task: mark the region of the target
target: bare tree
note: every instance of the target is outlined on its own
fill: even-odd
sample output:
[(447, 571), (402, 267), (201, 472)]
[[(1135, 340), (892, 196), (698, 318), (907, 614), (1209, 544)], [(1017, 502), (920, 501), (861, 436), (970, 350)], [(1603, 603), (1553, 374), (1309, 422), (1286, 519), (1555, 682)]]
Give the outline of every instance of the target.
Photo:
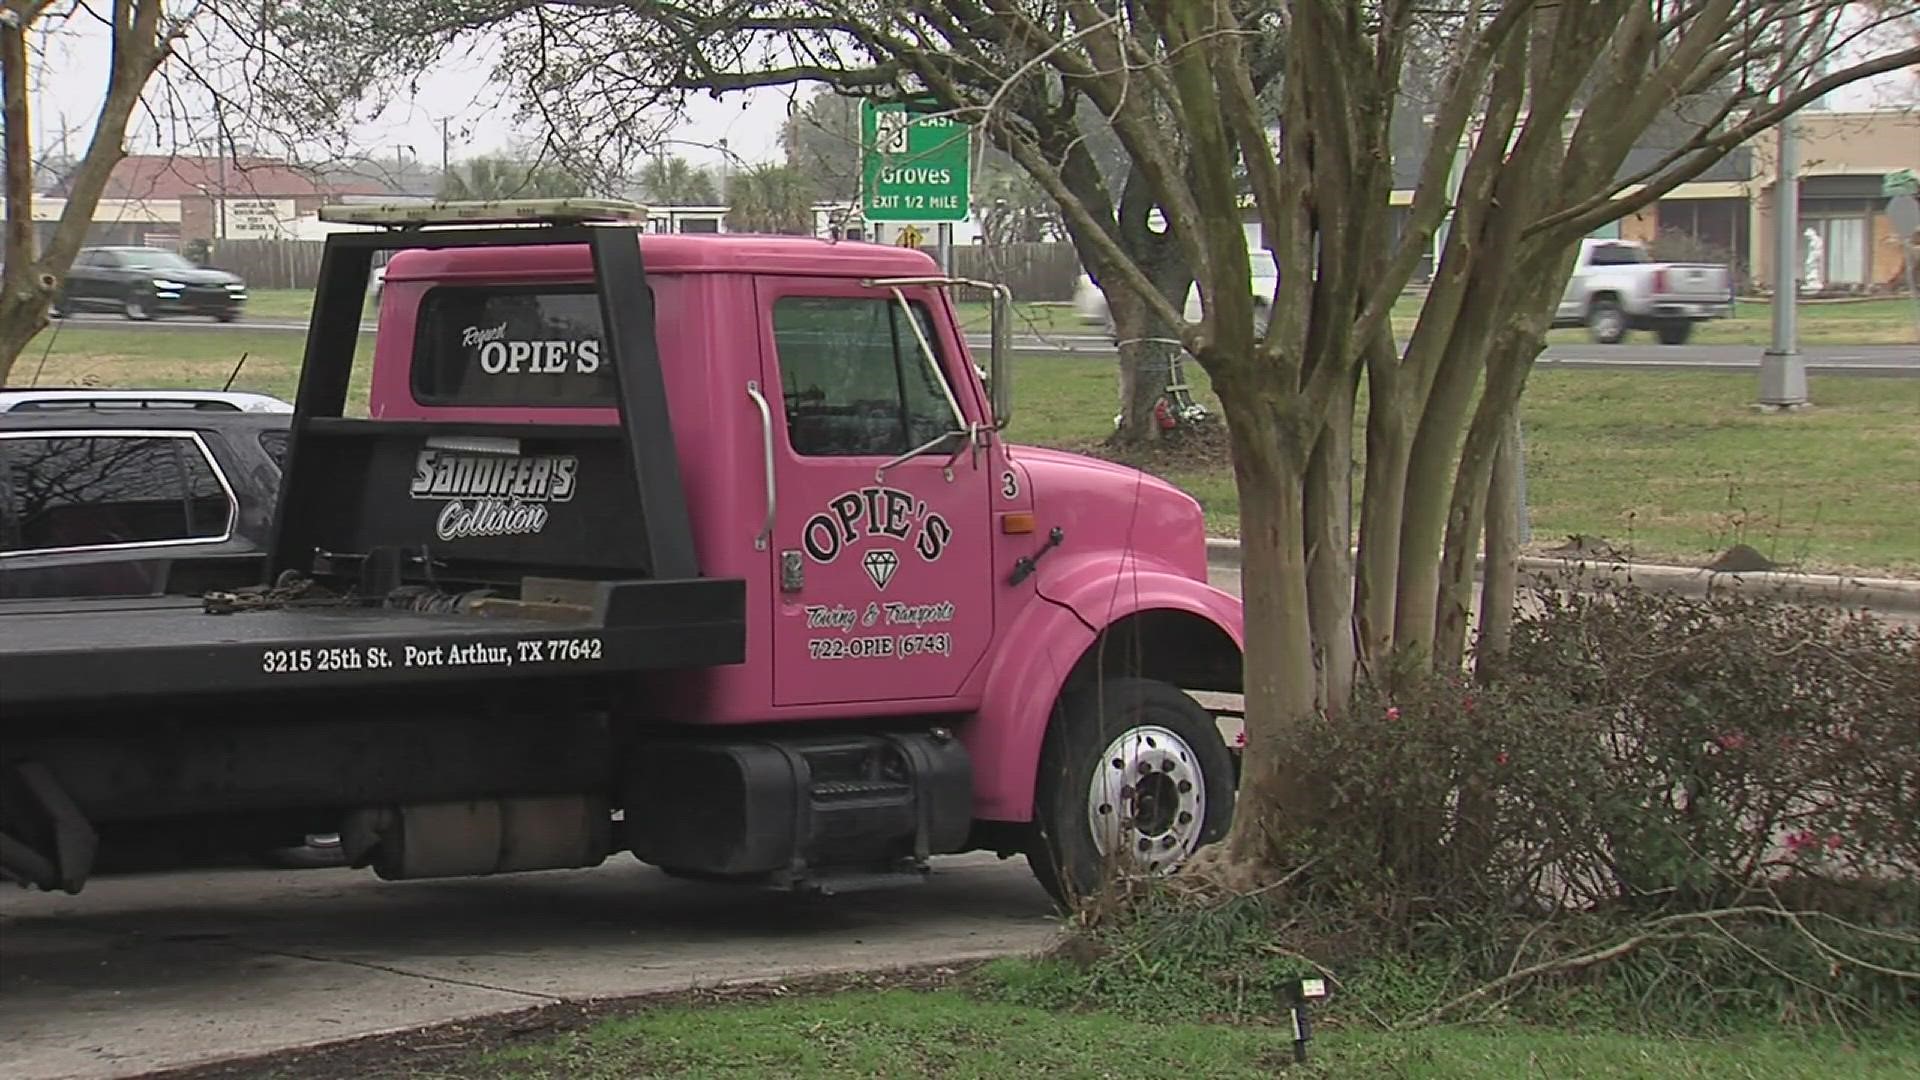
[[(541, 54), (543, 70), (618, 69), (624, 96), (598, 108), (624, 113), (674, 102), (679, 95), (823, 81), (853, 95), (929, 97), (957, 118), (976, 123), (1058, 202), (1065, 226), (1108, 295), (1123, 337), (1174, 336), (1204, 366), (1223, 402), (1242, 513), (1248, 746), (1239, 812), (1221, 865), (1257, 877), (1279, 872), (1285, 835), (1316, 820), (1314, 750), (1301, 719), (1344, 709), (1357, 674), (1406, 657), (1458, 671), (1495, 467), (1581, 236), (1654, 202), (1802, 105), (1845, 84), (1916, 63), (1920, 47), (1877, 43), (1870, 31), (1915, 14), (1910, 2), (1868, 9), (1840, 0), (1281, 0), (938, 0), (906, 6), (871, 0), (693, 0), (647, 5), (400, 0), (372, 17), (443, 28), (446, 43), (482, 28)], [(1282, 273), (1264, 330), (1256, 318), (1242, 206), (1249, 206)], [(1396, 343), (1388, 315), (1420, 261), (1438, 243), (1433, 282), (1409, 341)], [(1423, 143), (1411, 204), (1398, 221), (1392, 204), (1394, 147)], [(1627, 154), (1655, 122), (1677, 117), (1683, 133), (1642, 167)], [(1368, 390), (1363, 481), (1355, 507), (1353, 428), (1361, 386)], [(1124, 166), (1108, 174), (1090, 148), (1104, 131), (1124, 150)], [(1395, 116), (1418, 108), (1425, 139), (1395, 138)], [(1510, 606), (1511, 573), (1491, 573), (1490, 609)], [(1511, 529), (1491, 534), (1496, 567), (1514, 558)], [(1189, 324), (1180, 306), (1190, 280), (1198, 287), (1202, 318)]]
[(5, 383), (13, 364), (28, 341), (46, 325), (49, 302), (87, 236), (97, 206), (114, 169), (123, 156), (128, 123), (149, 80), (169, 54), (177, 25), (166, 20), (160, 0), (112, 0), (109, 22), (112, 46), (106, 90), (89, 144), (70, 174), (64, 208), (45, 246), (38, 244), (33, 215), (35, 160), (30, 137), (29, 91), (30, 35), (49, 19), (75, 18), (75, 13), (55, 15), (52, 0), (5, 0), (0, 3), (0, 98), (4, 111), (4, 165), (7, 220), (4, 248), (4, 271), (0, 273), (0, 385)]

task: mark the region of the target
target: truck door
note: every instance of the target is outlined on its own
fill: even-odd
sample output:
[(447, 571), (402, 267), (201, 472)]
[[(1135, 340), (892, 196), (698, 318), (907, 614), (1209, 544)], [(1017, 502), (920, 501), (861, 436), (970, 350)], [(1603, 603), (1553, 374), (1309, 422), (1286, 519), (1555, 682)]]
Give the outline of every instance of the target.
[(759, 283), (765, 397), (771, 407), (777, 510), (772, 542), (774, 703), (781, 706), (940, 701), (953, 697), (988, 646), (992, 626), (988, 455), (969, 451), (965, 437), (940, 438), (963, 428), (980, 404), (954, 374), (966, 361), (948, 330), (939, 295), (928, 289), (903, 290), (912, 317), (890, 293), (847, 280), (763, 278)]

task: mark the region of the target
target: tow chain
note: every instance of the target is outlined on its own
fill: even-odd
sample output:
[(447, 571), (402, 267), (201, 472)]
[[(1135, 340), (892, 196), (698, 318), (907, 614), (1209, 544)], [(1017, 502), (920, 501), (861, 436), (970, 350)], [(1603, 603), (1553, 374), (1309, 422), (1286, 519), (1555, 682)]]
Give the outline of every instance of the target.
[(239, 589), (210, 591), (203, 596), (204, 613), (219, 615), (278, 609), (293, 606), (321, 606), (348, 603), (348, 599), (337, 594), (295, 571), (289, 570), (281, 573), (272, 585), (251, 586)]

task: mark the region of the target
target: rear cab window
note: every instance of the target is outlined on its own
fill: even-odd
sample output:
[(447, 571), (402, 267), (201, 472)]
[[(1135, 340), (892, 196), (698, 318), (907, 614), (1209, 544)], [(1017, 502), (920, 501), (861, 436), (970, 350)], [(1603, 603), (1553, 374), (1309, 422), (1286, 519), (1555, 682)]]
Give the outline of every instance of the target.
[(1645, 249), (1636, 245), (1619, 243), (1602, 243), (1594, 246), (1590, 254), (1590, 264), (1596, 266), (1611, 266), (1634, 265), (1650, 262), (1651, 258)]
[(418, 404), (440, 406), (546, 407), (613, 406), (616, 402), (615, 384), (606, 350), (598, 298), (592, 285), (443, 285), (432, 288), (422, 297), (416, 322), (411, 372), (412, 395)]

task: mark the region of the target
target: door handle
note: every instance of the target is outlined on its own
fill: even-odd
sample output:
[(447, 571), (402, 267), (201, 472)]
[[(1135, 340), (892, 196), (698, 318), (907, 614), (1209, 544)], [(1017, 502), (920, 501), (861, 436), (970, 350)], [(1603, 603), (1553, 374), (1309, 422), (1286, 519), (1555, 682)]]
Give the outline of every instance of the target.
[(766, 505), (763, 525), (755, 540), (755, 550), (766, 550), (769, 546), (771, 536), (775, 528), (777, 507), (777, 491), (775, 469), (774, 434), (770, 405), (760, 390), (757, 381), (749, 380), (746, 385), (747, 393), (757, 407), (762, 420)]

